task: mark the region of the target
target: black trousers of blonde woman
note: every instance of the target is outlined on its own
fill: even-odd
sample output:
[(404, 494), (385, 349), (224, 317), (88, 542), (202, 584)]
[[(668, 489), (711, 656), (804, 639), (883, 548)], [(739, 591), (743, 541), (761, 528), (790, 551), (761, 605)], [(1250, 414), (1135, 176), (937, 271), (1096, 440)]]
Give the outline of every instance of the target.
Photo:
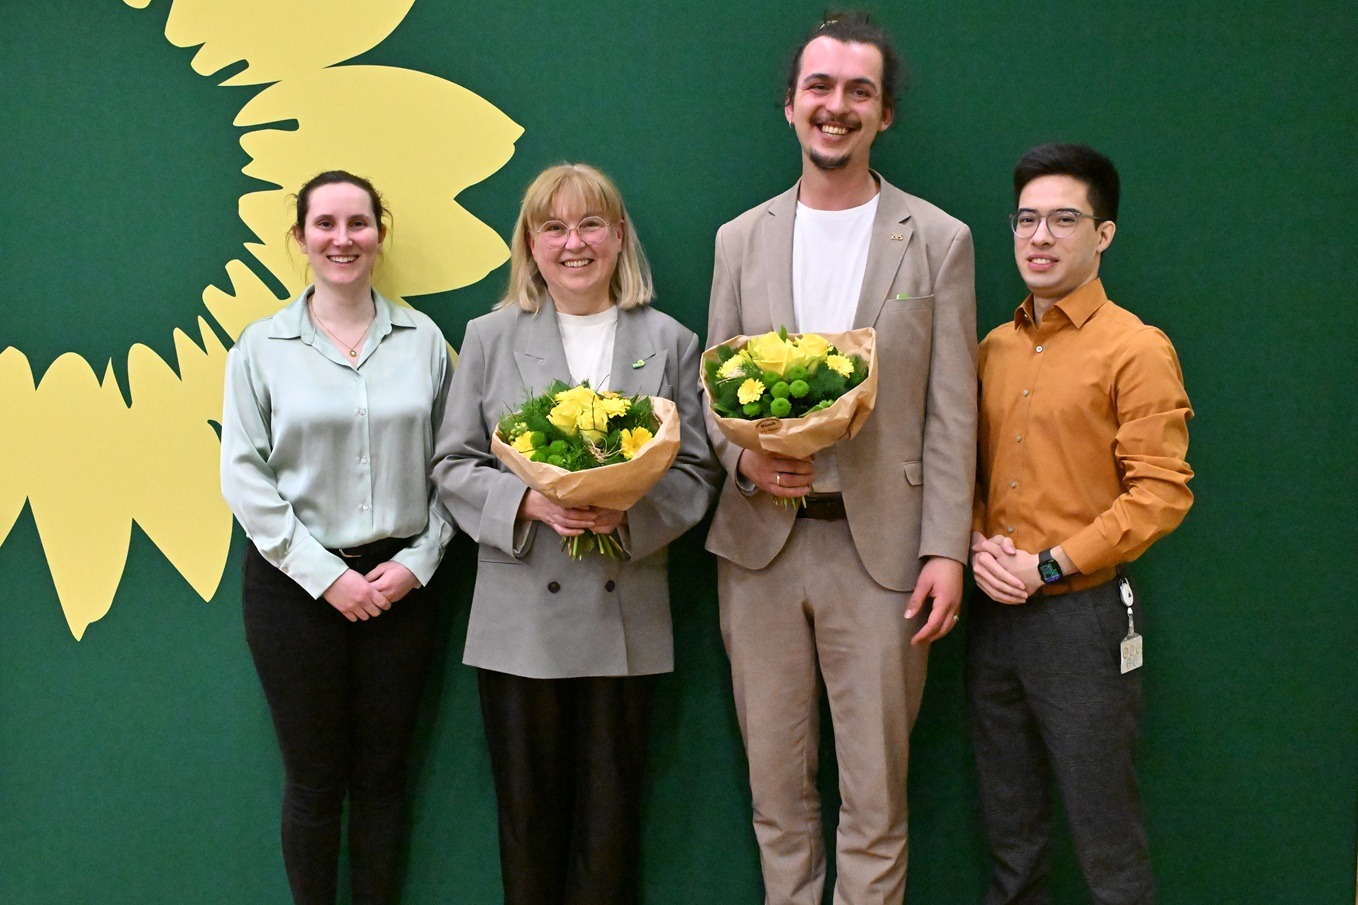
[(505, 905), (635, 905), (638, 901), (641, 805), (654, 676), (530, 679), (480, 668), (478, 678), (483, 717), (497, 796), (502, 879)]
[[(348, 840), (353, 905), (388, 905), (399, 897), (408, 755), (422, 689), (435, 646), (437, 613), (434, 596), (423, 590), (414, 590), (378, 618), (351, 623), (324, 601), (315, 599), (271, 565), (250, 544), (245, 554), (243, 596), (246, 635), (274, 722), (285, 770), (282, 818), (283, 858), (294, 901), (300, 905), (332, 905), (336, 900), (342, 811), (346, 795), (349, 803)], [(351, 567), (363, 574), (391, 556), (387, 553), (352, 560)]]

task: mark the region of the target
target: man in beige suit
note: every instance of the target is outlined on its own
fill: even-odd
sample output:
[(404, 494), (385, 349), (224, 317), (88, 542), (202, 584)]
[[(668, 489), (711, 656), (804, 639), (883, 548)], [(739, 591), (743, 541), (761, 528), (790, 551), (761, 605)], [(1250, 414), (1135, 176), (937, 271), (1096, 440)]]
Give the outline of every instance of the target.
[[(802, 178), (794, 188), (727, 223), (717, 234), (708, 344), (779, 328), (820, 333), (875, 326), (878, 337), (878, 403), (862, 433), (809, 460), (784, 459), (740, 449), (709, 430), (728, 475), (706, 545), (718, 556), (722, 631), (731, 663), (738, 718), (748, 754), (754, 813), (768, 905), (819, 905), (826, 870), (817, 786), (820, 678), (827, 689), (835, 736), (842, 800), (836, 846), (835, 905), (884, 905), (903, 901), (906, 871), (908, 738), (921, 698), (929, 643), (947, 634), (958, 620), (963, 562), (967, 559), (975, 456), (975, 319), (973, 246), (967, 227), (934, 206), (891, 186), (868, 166), (872, 143), (893, 121), (897, 59), (886, 33), (862, 16), (840, 15), (813, 30), (792, 58), (784, 112), (802, 147)], [(808, 503), (795, 513), (775, 501), (796, 496)]]

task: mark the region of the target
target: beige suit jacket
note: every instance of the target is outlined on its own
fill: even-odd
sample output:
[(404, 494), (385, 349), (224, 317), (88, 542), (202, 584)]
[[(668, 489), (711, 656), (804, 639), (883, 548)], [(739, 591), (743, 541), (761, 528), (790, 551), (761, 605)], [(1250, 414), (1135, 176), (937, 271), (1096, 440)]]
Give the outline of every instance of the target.
[(469, 322), (436, 444), (433, 477), (441, 498), (462, 529), (479, 543), (477, 574), (464, 657), (466, 664), (529, 678), (644, 675), (671, 671), (674, 663), (667, 574), (667, 545), (699, 521), (708, 509), (720, 476), (705, 435), (698, 391), (698, 361), (701, 351), (696, 336), (668, 315), (647, 306), (619, 312), (609, 387), (622, 393), (666, 396), (677, 404), (682, 425), (678, 458), (660, 482), (629, 510), (622, 563), (597, 554), (576, 562), (562, 551), (559, 535), (538, 521), (516, 528), (516, 514), (526, 486), (489, 451), (490, 436), (505, 413), (520, 407), (530, 392), (542, 392), (554, 380), (571, 381), (554, 309), (528, 314), (515, 305)]
[[(974, 254), (969, 228), (933, 205), (897, 189), (880, 178), (880, 197), (854, 327), (875, 327), (878, 335), (878, 398), (875, 410), (860, 435), (835, 447), (848, 522), (858, 554), (873, 579), (890, 590), (908, 591), (914, 588), (923, 558), (941, 555), (964, 563), (967, 558), (975, 474), (977, 404)], [(795, 328), (792, 290), (792, 249), (798, 185), (724, 225), (718, 232), (709, 317), (708, 347), (736, 335)], [(782, 549), (792, 529), (795, 516), (764, 493), (743, 494), (734, 478), (740, 450), (722, 437), (709, 420), (709, 435), (728, 474), (707, 540), (707, 549), (747, 569), (764, 569)]]

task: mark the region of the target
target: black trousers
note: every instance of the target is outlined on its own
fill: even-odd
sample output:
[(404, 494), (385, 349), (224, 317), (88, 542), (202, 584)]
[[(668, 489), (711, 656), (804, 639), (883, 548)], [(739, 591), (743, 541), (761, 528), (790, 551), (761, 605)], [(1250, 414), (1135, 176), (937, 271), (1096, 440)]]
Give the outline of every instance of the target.
[(1050, 597), (1035, 596), (1026, 604), (1011, 606), (994, 602), (978, 589), (970, 600), (966, 649), (966, 682), (983, 817), (994, 864), (986, 905), (1045, 905), (1051, 901), (1047, 882), (1052, 817), (1051, 784), (1060, 790), (1077, 856), (1095, 905), (1152, 905), (1155, 893), (1134, 762), (1142, 710), (1141, 669), (1121, 675), (1119, 646), (1127, 631), (1126, 609), (1115, 581), (1085, 591)]
[[(415, 589), (378, 618), (352, 623), (322, 599), (313, 599), (249, 545), (245, 553), (243, 599), (246, 636), (274, 722), (285, 771), (282, 817), (283, 857), (294, 901), (300, 905), (332, 905), (336, 900), (342, 806), (347, 794), (351, 889), (354, 905), (384, 905), (398, 900), (408, 755), (422, 689), (435, 646), (437, 613), (433, 596)], [(363, 574), (382, 560), (358, 559), (351, 566)]]
[(480, 698), (497, 798), (502, 878), (506, 905), (634, 905), (638, 900), (640, 821), (644, 771), (654, 681), (652, 676), (530, 679), (482, 669), (478, 671)]

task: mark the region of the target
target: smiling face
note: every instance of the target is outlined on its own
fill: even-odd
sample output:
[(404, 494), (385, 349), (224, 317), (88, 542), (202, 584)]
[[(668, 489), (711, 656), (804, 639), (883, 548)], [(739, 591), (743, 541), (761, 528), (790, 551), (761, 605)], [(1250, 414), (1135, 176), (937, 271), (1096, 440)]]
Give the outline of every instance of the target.
[[(562, 246), (554, 247), (536, 230), (542, 223), (530, 224), (526, 228), (532, 256), (558, 309), (569, 314), (591, 314), (600, 312), (613, 303), (610, 288), (622, 247), (625, 223), (620, 220), (610, 223), (603, 239), (596, 246), (585, 242), (578, 229), (570, 229)], [(563, 192), (554, 200), (550, 214), (543, 222), (554, 221), (575, 227), (587, 218), (594, 217), (611, 220), (604, 212), (589, 209), (585, 203)]]
[(1047, 175), (1033, 179), (1024, 186), (1019, 197), (1018, 208), (1044, 216), (1056, 210), (1075, 210), (1087, 215), (1081, 218), (1072, 235), (1062, 238), (1053, 237), (1044, 220), (1029, 238), (1014, 237), (1015, 258), (1021, 276), (1032, 294), (1039, 316), (1047, 307), (1097, 278), (1102, 253), (1112, 241), (1116, 226), (1112, 221), (1094, 222), (1086, 184), (1067, 175)]
[(884, 110), (882, 92), (883, 60), (881, 51), (871, 44), (849, 43), (823, 36), (808, 42), (802, 53), (798, 75), (785, 103), (785, 116), (797, 133), (806, 161), (825, 172), (855, 166), (867, 169), (870, 148), (878, 133), (885, 130), (892, 121), (892, 114)]
[(365, 189), (346, 181), (317, 186), (308, 193), (304, 228), (299, 236), (294, 227), (294, 236), (307, 256), (317, 283), (339, 288), (370, 285), (372, 273), (385, 231), (378, 221), (371, 198)]

